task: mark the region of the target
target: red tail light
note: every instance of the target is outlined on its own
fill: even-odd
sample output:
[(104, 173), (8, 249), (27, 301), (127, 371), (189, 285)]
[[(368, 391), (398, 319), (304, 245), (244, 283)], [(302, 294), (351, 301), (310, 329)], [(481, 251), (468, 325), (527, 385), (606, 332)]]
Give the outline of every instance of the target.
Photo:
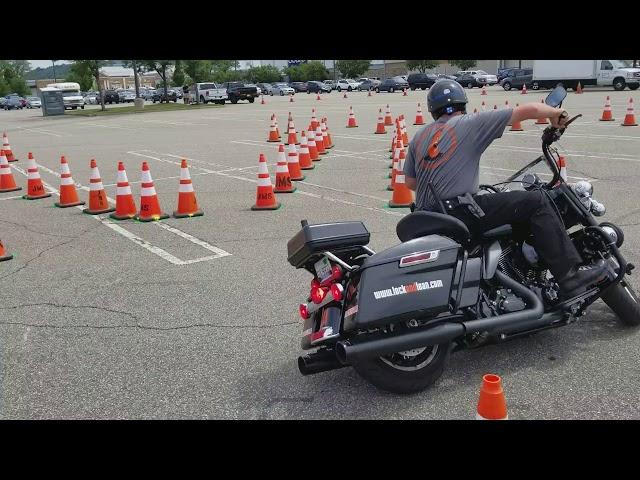
[(317, 278), (313, 278), (310, 285), (311, 290), (312, 290), (316, 289), (320, 287), (320, 283), (318, 279)]
[(319, 287), (320, 288), (316, 288), (311, 291), (311, 298), (314, 303), (319, 304), (323, 301), (325, 297), (328, 290), (328, 289), (323, 288)]
[(342, 286), (343, 285), (341, 285), (337, 283), (332, 285), (330, 290), (333, 298), (336, 301), (341, 301), (343, 297), (343, 294), (344, 290)]
[(299, 313), (301, 317), (301, 318), (305, 320), (309, 318), (309, 313), (306, 304), (300, 304), (299, 307)]

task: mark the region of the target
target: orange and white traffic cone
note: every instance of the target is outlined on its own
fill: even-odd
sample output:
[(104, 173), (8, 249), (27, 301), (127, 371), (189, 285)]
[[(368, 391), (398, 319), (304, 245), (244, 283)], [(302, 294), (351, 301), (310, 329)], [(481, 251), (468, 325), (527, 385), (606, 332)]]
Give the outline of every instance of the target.
[(297, 148), (295, 144), (289, 144), (288, 147), (287, 160), (287, 164), (290, 175), (292, 181), (301, 181), (305, 179), (305, 176), (302, 174), (299, 162)]
[(610, 98), (608, 95), (606, 98), (604, 109), (601, 118), (598, 120), (603, 121), (613, 121), (615, 120), (612, 115), (612, 112)]
[(140, 203), (140, 209), (136, 219), (144, 222), (161, 220), (169, 217), (170, 216), (161, 210), (158, 198), (147, 162), (143, 162), (142, 165)]
[(261, 95), (261, 102), (259, 102), (263, 105), (266, 103), (264, 99), (264, 95)]
[(418, 107), (416, 117), (414, 124), (415, 125), (425, 125), (425, 121), (423, 115), (420, 102), (419, 104), (418, 102)]
[(181, 170), (179, 186), (178, 205), (177, 210), (172, 213), (175, 218), (184, 218), (189, 217), (202, 216), (203, 212), (198, 206), (194, 190), (187, 163), (185, 159), (182, 159), (181, 166)]
[(45, 188), (42, 182), (33, 154), (29, 151), (28, 155), (27, 166), (27, 176), (28, 180), (27, 185), (27, 191), (28, 193), (23, 196), (24, 199), (33, 200), (50, 197), (51, 193), (45, 191)]
[(501, 382), (501, 378), (497, 375), (493, 374), (487, 374), (483, 376), (483, 380), (479, 396), (476, 415), (476, 420), (508, 420), (507, 406)]
[(319, 154), (315, 137), (315, 133), (314, 129), (309, 128), (307, 132), (307, 140), (310, 157), (311, 161), (320, 161)]
[(560, 176), (566, 183), (567, 179), (566, 157), (559, 155), (558, 161), (558, 165), (560, 172)]
[[(511, 126), (510, 131), (523, 131), (523, 129), (520, 121), (515, 121)], [(517, 104), (516, 102), (516, 109), (519, 105), (518, 102)]]
[(3, 143), (2, 150), (6, 151), (5, 152), (5, 155), (9, 163), (18, 161), (18, 158), (15, 157), (11, 149), (6, 132), (4, 132), (3, 135)]
[(367, 96), (370, 97), (372, 96), (372, 92), (370, 88), (368, 91), (368, 92)]
[(394, 133), (389, 151), (391, 154), (389, 158), (393, 158), (393, 152), (395, 148), (396, 138), (397, 134), (395, 130), (394, 129)]
[[(275, 187), (273, 191), (276, 193), (291, 193), (295, 192), (297, 187), (292, 184), (284, 149), (284, 145), (280, 143), (278, 151), (278, 156), (276, 168)], [(267, 164), (264, 155), (261, 153), (259, 163), (259, 174), (268, 174)]]
[(348, 98), (347, 93), (347, 91), (345, 91), (343, 95), (343, 98), (346, 99)]
[(404, 114), (399, 117), (401, 118), (402, 138), (404, 146), (404, 147), (408, 147), (409, 145), (409, 140), (407, 131), (406, 124), (404, 117)]
[(1, 240), (0, 241), (0, 262), (5, 261), (7, 261), (13, 258), (13, 255), (8, 253), (3, 244)]
[(322, 122), (326, 131), (329, 146), (325, 146), (325, 148), (330, 149), (334, 147), (331, 136), (328, 126), (328, 122), (326, 117), (323, 117)]
[[(258, 174), (258, 182), (256, 196), (256, 202), (250, 209), (254, 211), (263, 210), (277, 210), (281, 205), (277, 202), (270, 176), (267, 169), (267, 166), (264, 154), (260, 154), (259, 160), (260, 164), (259, 163), (260, 168)], [(281, 149), (285, 147), (280, 144)]]
[(315, 107), (312, 111), (311, 123), (310, 124), (311, 128), (315, 131), (315, 130), (319, 123), (316, 117), (316, 114)]
[(399, 144), (394, 153), (394, 156), (392, 164), (392, 169), (389, 175), (390, 179), (391, 179), (390, 183), (387, 187), (387, 191), (393, 191), (395, 185), (397, 173), (399, 166), (399, 159), (400, 151), (403, 149), (401, 144)]
[(289, 123), (288, 130), (288, 139), (287, 144), (294, 144), (298, 146), (299, 142), (297, 138), (297, 134), (293, 120), (292, 119), (287, 123)]
[(15, 191), (21, 190), (22, 187), (17, 186), (7, 159), (5, 155), (4, 150), (0, 150), (0, 193), (10, 192)]
[(577, 94), (582, 94), (583, 92), (583, 90), (580, 82), (579, 81), (575, 92)]
[(504, 110), (505, 109), (511, 108), (509, 106), (509, 104), (508, 100), (505, 100)]
[(636, 126), (638, 125), (635, 119), (634, 109), (633, 102), (633, 98), (630, 98), (626, 114), (623, 123), (620, 125), (625, 126)]
[(325, 154), (329, 148), (331, 148), (326, 125), (324, 121), (322, 121), (320, 125), (321, 132), (323, 141), (323, 146), (325, 150)]
[(320, 95), (318, 92), (316, 99), (318, 101), (322, 100), (321, 99)]
[(293, 94), (290, 94), (290, 101), (288, 102), (293, 103), (294, 101)]
[(482, 101), (481, 107), (481, 111), (484, 112), (486, 111), (486, 106), (484, 101)]
[(108, 201), (107, 197), (95, 159), (91, 159), (90, 165), (91, 171), (89, 190), (89, 208), (82, 209), (84, 213), (95, 215), (112, 212), (116, 209), (111, 207)]
[(109, 217), (117, 220), (125, 220), (135, 218), (137, 211), (135, 203), (124, 165), (123, 161), (119, 161), (118, 166), (116, 192), (116, 207), (115, 212), (110, 214)]
[(316, 129), (315, 134), (316, 146), (319, 155), (324, 155), (328, 153), (324, 145), (324, 141), (322, 133), (321, 126), (319, 125)]
[(477, 111), (477, 107), (476, 109), (475, 107), (473, 112), (474, 114), (479, 113)]
[[(545, 125), (549, 123), (547, 119), (545, 118), (539, 118), (535, 123), (535, 124), (540, 125)], [(544, 103), (544, 99), (541, 99), (541, 103), (545, 104)]]
[(280, 141), (280, 137), (277, 131), (276, 125), (274, 119), (274, 115), (272, 115), (270, 129), (269, 135), (267, 141), (268, 142), (276, 142)]
[(353, 111), (353, 107), (351, 105), (349, 108), (349, 116), (347, 126), (346, 128), (357, 128), (358, 126), (356, 122), (356, 119)]
[(497, 104), (494, 104), (494, 106), (493, 110), (498, 110)]
[(56, 206), (62, 208), (72, 207), (73, 206), (84, 205), (85, 201), (80, 201), (78, 195), (75, 184), (71, 175), (70, 169), (65, 156), (61, 156), (60, 161), (60, 186), (59, 191), (60, 197), (60, 201), (53, 204)]
[(301, 130), (301, 139), (299, 157), (299, 162), (301, 170), (310, 170), (316, 168), (311, 159), (308, 146), (308, 142), (307, 137), (304, 130)]
[(527, 91), (526, 82), (525, 85), (524, 83), (521, 91), (521, 94), (525, 94), (529, 93)]
[(392, 197), (391, 201), (387, 204), (391, 208), (405, 208), (410, 207), (413, 202), (413, 193), (407, 186), (405, 182), (404, 165), (405, 160), (404, 155), (404, 150), (402, 149), (400, 154)]
[(374, 133), (377, 134), (385, 134), (387, 133), (385, 127), (383, 118), (382, 114), (382, 110), (380, 107), (379, 112), (378, 120), (376, 130)]
[(272, 117), (274, 121), (277, 135), (279, 140), (281, 139), (281, 135), (278, 126), (277, 118), (275, 114), (272, 114)]
[(390, 109), (389, 104), (386, 105), (386, 110), (385, 114), (384, 123), (385, 126), (393, 126), (394, 124)]
[(407, 92), (406, 88), (403, 88), (403, 96), (407, 96)]
[(487, 96), (486, 88), (486, 87), (487, 86), (483, 85), (481, 93), (481, 95), (485, 96), (486, 94)]

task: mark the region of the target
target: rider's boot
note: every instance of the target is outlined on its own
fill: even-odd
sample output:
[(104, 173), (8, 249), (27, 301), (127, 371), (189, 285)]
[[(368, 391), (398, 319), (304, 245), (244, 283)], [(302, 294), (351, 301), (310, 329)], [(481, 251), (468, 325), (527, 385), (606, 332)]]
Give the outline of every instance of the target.
[(562, 293), (567, 299), (578, 295), (584, 292), (590, 286), (608, 277), (608, 269), (604, 260), (599, 260), (591, 265), (574, 266), (563, 279), (559, 280), (558, 284)]

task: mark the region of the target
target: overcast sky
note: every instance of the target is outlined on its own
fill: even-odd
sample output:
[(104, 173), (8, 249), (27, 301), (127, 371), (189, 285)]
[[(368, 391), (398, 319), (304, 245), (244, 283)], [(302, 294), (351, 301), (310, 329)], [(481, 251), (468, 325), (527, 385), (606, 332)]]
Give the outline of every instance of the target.
[[(52, 61), (50, 60), (28, 60), (33, 68), (35, 68), (39, 67), (44, 68), (51, 67), (52, 65)], [(65, 60), (57, 60), (55, 65), (66, 63), (71, 63)]]

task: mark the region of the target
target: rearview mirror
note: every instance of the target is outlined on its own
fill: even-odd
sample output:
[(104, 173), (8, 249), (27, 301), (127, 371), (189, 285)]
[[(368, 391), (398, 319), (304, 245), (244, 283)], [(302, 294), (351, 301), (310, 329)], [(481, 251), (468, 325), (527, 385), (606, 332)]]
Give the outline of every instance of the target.
[(553, 107), (559, 107), (562, 103), (565, 98), (566, 98), (567, 92), (562, 85), (558, 85), (552, 90), (546, 98), (545, 101), (546, 104)]

